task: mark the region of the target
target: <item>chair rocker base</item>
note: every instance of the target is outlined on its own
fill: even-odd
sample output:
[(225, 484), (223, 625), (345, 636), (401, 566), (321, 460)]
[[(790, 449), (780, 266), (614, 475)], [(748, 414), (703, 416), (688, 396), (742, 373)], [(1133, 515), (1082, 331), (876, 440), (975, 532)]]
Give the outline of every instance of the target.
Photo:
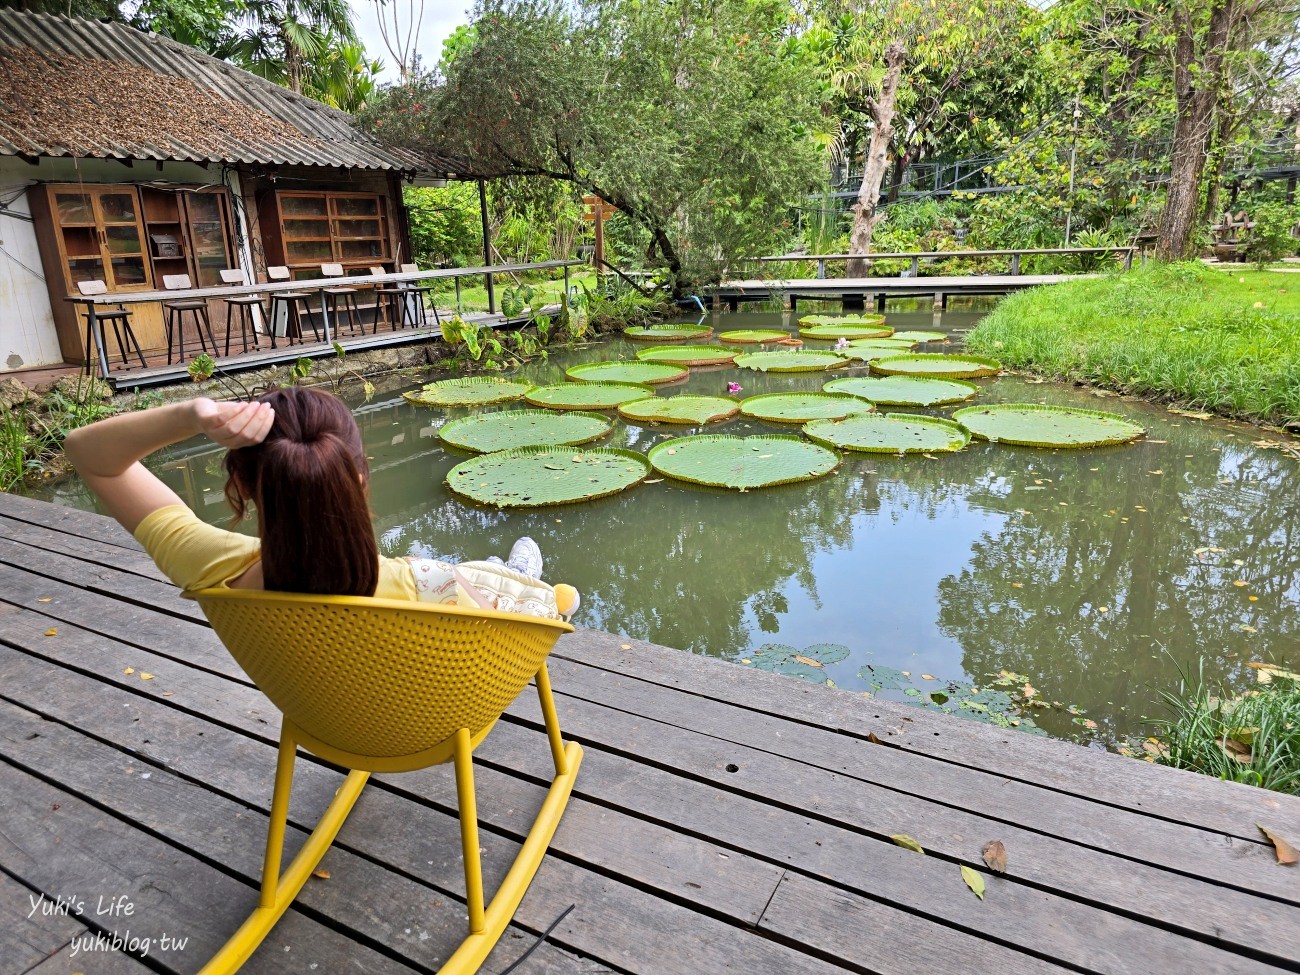
[[(436, 975), (474, 975), (504, 933), (542, 862), (568, 802), (584, 752), (579, 743), (572, 741), (563, 744), (563, 772), (557, 773), (526, 838), (494, 897), (482, 912), (482, 929), (474, 932), (474, 912), (471, 907), (470, 932)], [(257, 906), (231, 938), (200, 971), (198, 975), (233, 975), (251, 957), (296, 897), (333, 842), (369, 779), (370, 771), (352, 770), (287, 870), (277, 879), (265, 876), (263, 900), (273, 902)], [(296, 742), (286, 738), (281, 745), (281, 761), (278, 767), (268, 846), (278, 847), (282, 845)], [(469, 801), (462, 806), (467, 811), (473, 808), (472, 769), (469, 773)], [(457, 765), (457, 788), (465, 788), (462, 766)]]

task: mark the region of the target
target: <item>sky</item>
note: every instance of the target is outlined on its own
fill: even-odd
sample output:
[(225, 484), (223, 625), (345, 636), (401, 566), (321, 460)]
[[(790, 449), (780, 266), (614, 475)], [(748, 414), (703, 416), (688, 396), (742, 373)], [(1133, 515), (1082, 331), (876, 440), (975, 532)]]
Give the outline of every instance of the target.
[[(468, 23), (467, 10), (472, 0), (384, 0), (386, 20), (390, 24), (394, 8), (398, 11), (400, 23), (404, 26), (411, 22), (413, 9), (417, 17), (423, 7), (417, 50), (427, 67), (431, 67), (440, 59), (443, 42), (459, 24)], [(383, 59), (385, 71), (380, 75), (383, 82), (397, 81), (396, 63), (385, 47), (379, 28), (376, 0), (348, 0), (358, 33), (365, 45), (369, 57)]]

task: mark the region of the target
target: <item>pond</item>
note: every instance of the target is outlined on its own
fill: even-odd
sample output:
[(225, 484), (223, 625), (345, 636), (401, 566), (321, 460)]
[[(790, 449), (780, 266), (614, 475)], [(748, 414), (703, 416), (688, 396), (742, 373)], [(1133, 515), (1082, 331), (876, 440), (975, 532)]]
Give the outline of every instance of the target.
[[(918, 701), (967, 698), (981, 717), (989, 685), (1003, 670), (1002, 688), (1055, 706), (1027, 709), (1012, 719), (1058, 736), (1108, 744), (1150, 731), (1143, 719), (1161, 714), (1158, 697), (1203, 657), (1206, 679), (1244, 688), (1254, 681), (1251, 660), (1300, 666), (1300, 499), (1296, 458), (1257, 444), (1274, 438), (1246, 425), (1196, 419), (1125, 397), (1100, 398), (1089, 390), (1007, 376), (981, 381), (978, 402), (1031, 402), (1109, 410), (1142, 424), (1148, 436), (1132, 445), (1056, 452), (975, 441), (961, 453), (899, 456), (849, 453), (833, 476), (742, 495), (663, 480), (582, 505), (498, 512), (452, 496), (443, 480), (468, 455), (442, 446), (438, 426), (472, 411), (414, 408), (393, 391), (355, 405), (371, 457), (373, 503), (383, 553), (465, 560), (505, 553), (519, 534), (534, 536), (545, 555), (547, 579), (574, 584), (583, 594), (577, 623), (756, 667), (783, 658), (782, 669), (847, 689)], [(158, 456), (154, 467), (206, 520), (225, 523), (218, 451), (196, 441)], [(743, 394), (820, 389), (828, 374), (763, 374), (731, 367), (709, 367), (661, 393), (726, 394), (728, 381), (742, 384)], [(528, 364), (520, 374), (536, 383), (562, 381), (565, 368), (579, 362), (633, 357), (647, 345), (615, 338)], [(956, 341), (988, 305), (938, 313), (890, 310), (895, 329), (940, 328)], [(695, 432), (690, 427), (619, 424), (600, 444), (645, 451), (660, 441)], [(791, 314), (744, 312), (718, 316), (716, 328), (797, 328)], [(739, 418), (707, 429), (732, 434), (796, 432), (798, 428)], [(46, 491), (52, 501), (88, 507), (85, 491), (71, 480)], [(868, 374), (857, 363), (833, 377)], [(915, 411), (943, 416), (958, 406)]]

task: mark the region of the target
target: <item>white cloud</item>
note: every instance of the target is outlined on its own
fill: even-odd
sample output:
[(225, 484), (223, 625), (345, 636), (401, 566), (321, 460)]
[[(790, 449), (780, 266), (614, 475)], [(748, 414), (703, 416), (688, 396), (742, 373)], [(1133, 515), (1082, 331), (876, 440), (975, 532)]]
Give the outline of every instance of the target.
[[(391, 24), (394, 11), (398, 13), (398, 20), (404, 29), (411, 23), (413, 17), (419, 18), (420, 25), (416, 49), (426, 66), (431, 67), (440, 59), (443, 42), (458, 25), (470, 21), (466, 6), (468, 0), (383, 0), (382, 9), (386, 23)], [(380, 7), (375, 0), (348, 0), (358, 34), (364, 43), (369, 57), (382, 59), (385, 66), (380, 80), (391, 82), (398, 80), (397, 64), (385, 47), (379, 25)]]

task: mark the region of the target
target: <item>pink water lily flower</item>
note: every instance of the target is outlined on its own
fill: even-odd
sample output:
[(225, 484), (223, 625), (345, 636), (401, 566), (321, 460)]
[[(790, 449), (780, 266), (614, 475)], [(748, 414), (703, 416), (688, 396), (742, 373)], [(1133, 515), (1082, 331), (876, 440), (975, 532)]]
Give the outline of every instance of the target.
[(743, 387), (739, 384), (734, 382), (728, 382), (727, 387), (728, 394), (736, 394), (742, 391)]
[(849, 340), (844, 337), (840, 337), (837, 341), (836, 345), (836, 349), (843, 349), (849, 347)]

